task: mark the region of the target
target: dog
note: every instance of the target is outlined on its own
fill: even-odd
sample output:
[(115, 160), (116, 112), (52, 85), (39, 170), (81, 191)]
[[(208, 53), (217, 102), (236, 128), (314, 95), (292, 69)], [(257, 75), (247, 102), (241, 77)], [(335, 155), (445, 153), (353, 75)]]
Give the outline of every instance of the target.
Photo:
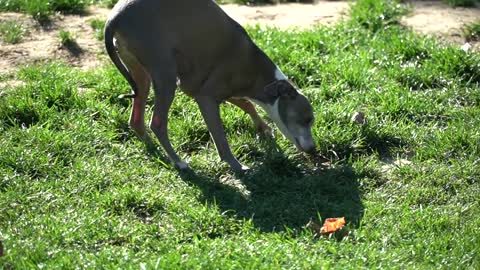
[(129, 124), (137, 136), (145, 142), (151, 141), (145, 126), (145, 107), (151, 83), (154, 90), (154, 109), (150, 124), (150, 128), (155, 134), (174, 166), (181, 170), (189, 168), (188, 164), (181, 160), (174, 150), (169, 140), (168, 131), (168, 112), (173, 100), (177, 86), (185, 93), (196, 101), (220, 156), (235, 171), (249, 170), (235, 158), (230, 149), (220, 117), (219, 106), (221, 102), (226, 101), (238, 106), (251, 117), (258, 132), (269, 134), (272, 130), (257, 113), (254, 103), (262, 107), (287, 139), (303, 152), (311, 153), (315, 151), (315, 144), (312, 137), (311, 128), (314, 121), (313, 109), (306, 97), (298, 91), (266, 54), (253, 42), (243, 27), (231, 18), (212, 0), (120, 0), (111, 11), (105, 26), (105, 44), (107, 53), (114, 64), (132, 88), (132, 94), (123, 96), (134, 98)]

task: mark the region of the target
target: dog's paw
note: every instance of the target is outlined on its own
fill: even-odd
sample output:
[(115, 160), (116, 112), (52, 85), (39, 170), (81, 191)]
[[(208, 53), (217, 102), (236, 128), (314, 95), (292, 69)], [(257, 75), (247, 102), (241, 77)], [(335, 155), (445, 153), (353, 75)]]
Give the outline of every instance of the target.
[(180, 161), (175, 163), (175, 167), (180, 170), (185, 170), (189, 169), (189, 167), (188, 163), (187, 163), (183, 161)]
[(240, 170), (244, 172), (251, 170), (250, 169), (250, 167), (243, 165), (242, 165)]
[(235, 173), (244, 174), (250, 171), (251, 169), (247, 166), (240, 164), (237, 165), (239, 166), (231, 166), (231, 168)]

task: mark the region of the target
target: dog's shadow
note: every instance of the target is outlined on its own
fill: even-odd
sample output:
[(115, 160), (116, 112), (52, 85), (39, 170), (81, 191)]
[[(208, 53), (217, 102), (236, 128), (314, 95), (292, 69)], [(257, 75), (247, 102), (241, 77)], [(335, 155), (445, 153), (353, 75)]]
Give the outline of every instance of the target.
[(358, 179), (363, 177), (355, 173), (350, 165), (322, 165), (318, 167), (306, 166), (302, 162), (289, 159), (276, 147), (272, 147), (270, 142), (261, 165), (255, 167), (248, 173), (241, 175), (230, 174), (218, 176), (195, 171), (181, 172), (180, 176), (186, 182), (194, 185), (202, 191), (204, 201), (216, 204), (222, 213), (226, 213), (239, 219), (252, 218), (253, 223), (261, 232), (268, 232), (290, 230), (298, 230), (305, 226), (310, 220), (317, 220), (332, 217), (346, 217), (349, 225), (354, 227), (358, 225), (363, 215), (363, 207), (360, 196)]

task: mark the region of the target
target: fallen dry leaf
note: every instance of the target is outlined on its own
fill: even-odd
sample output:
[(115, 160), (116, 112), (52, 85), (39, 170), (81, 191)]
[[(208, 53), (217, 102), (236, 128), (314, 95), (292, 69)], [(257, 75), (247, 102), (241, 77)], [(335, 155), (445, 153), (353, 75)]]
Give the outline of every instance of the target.
[(342, 218), (327, 218), (324, 223), (324, 224), (320, 229), (320, 233), (325, 234), (333, 233), (334, 232), (340, 229), (344, 226), (346, 222), (344, 217), (340, 217)]

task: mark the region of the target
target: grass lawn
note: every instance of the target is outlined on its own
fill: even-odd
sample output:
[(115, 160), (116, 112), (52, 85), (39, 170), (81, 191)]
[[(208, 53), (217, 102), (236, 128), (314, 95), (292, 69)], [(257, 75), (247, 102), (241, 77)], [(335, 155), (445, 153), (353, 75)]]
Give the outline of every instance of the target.
[[(131, 102), (116, 97), (130, 91), (126, 82), (105, 57), (105, 65), (90, 71), (82, 71), (57, 62), (28, 66), (13, 74), (0, 77), (0, 81), (21, 80), (26, 84), (0, 90), (0, 237), (6, 253), (0, 259), (0, 269), (71, 269), (75, 268), (138, 269), (178, 268), (193, 269), (317, 269), (322, 268), (355, 269), (361, 268), (480, 269), (480, 55), (418, 35), (396, 23), (404, 8), (386, 0), (361, 0), (352, 6), (351, 18), (330, 27), (321, 26), (312, 30), (284, 30), (250, 27), (248, 31), (259, 45), (303, 91), (313, 103), (316, 119), (313, 131), (322, 158), (313, 159), (299, 153), (278, 132), (275, 140), (258, 139), (248, 116), (230, 105), (222, 106), (222, 113), (232, 150), (242, 163), (254, 169), (245, 176), (233, 175), (220, 160), (197, 107), (192, 100), (179, 93), (170, 114), (170, 134), (173, 145), (196, 172), (181, 174), (171, 167), (161, 149), (147, 150), (127, 126)], [(346, 216), (347, 229), (345, 234), (317, 238), (305, 225), (311, 220), (321, 223), (324, 218)], [(367, 125), (352, 124), (351, 115), (358, 111), (365, 112)], [(403, 160), (402, 165), (391, 165), (396, 160)]]

